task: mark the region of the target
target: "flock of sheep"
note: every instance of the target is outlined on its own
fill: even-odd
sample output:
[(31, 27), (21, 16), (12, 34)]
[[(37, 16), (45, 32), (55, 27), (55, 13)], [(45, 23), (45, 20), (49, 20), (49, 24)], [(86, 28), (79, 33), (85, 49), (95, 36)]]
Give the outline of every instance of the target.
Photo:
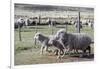
[[(64, 57), (65, 53), (68, 53), (70, 56), (71, 51), (75, 51), (73, 52), (78, 54), (80, 49), (82, 52), (80, 55), (81, 57), (85, 55), (85, 54), (89, 56), (91, 53), (91, 43), (93, 43), (92, 39), (85, 33), (66, 33), (65, 29), (61, 29), (59, 30), (58, 30), (56, 34), (48, 37), (44, 35), (43, 34), (38, 32), (38, 33), (35, 34), (34, 39), (35, 40), (39, 41), (41, 44), (41, 54), (43, 54), (44, 49), (46, 53), (47, 51), (48, 53), (48, 47), (52, 47), (53, 46), (57, 48), (56, 50), (55, 50), (58, 56), (57, 55), (57, 59), (62, 59), (60, 58)], [(87, 52), (88, 50), (88, 54)]]
[[(30, 18), (28, 19), (20, 18), (16, 20), (14, 24), (15, 29), (17, 29), (19, 24), (20, 28), (24, 26), (33, 26), (34, 25), (35, 27), (36, 23), (38, 24), (42, 24), (44, 23), (40, 23), (35, 20), (31, 18), (30, 20)], [(80, 23), (80, 28), (84, 27), (83, 26), (83, 25), (87, 25), (93, 29), (94, 23), (94, 22), (90, 20), (88, 21), (81, 20)], [(46, 21), (46, 23), (49, 27), (56, 26), (58, 24), (60, 24), (55, 20), (50, 20), (49, 17)], [(61, 24), (74, 25), (75, 25), (76, 29), (77, 27), (77, 25), (78, 21), (76, 20), (70, 20), (68, 21), (63, 23), (59, 23)], [(38, 20), (39, 22), (39, 19)]]

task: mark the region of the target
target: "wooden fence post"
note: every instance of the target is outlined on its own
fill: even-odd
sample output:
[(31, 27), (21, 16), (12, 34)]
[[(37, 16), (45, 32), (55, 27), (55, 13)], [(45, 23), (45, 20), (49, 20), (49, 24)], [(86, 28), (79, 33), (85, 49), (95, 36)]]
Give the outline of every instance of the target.
[(67, 26), (68, 22), (64, 23), (66, 24), (66, 33), (67, 31)]
[(19, 35), (19, 41), (22, 41), (21, 34), (21, 28), (19, 23), (18, 23)]
[[(41, 22), (41, 16), (39, 15), (38, 21), (39, 19), (38, 24), (42, 23)], [(37, 32), (37, 23), (36, 21), (35, 28), (36, 34)], [(36, 44), (36, 38), (35, 40), (35, 46)]]
[(51, 25), (52, 31), (51, 29), (52, 32), (52, 36), (53, 34), (53, 25)]
[(80, 10), (78, 13), (78, 17), (77, 28), (77, 32), (80, 33)]
[(39, 14), (39, 25), (41, 21), (41, 16)]

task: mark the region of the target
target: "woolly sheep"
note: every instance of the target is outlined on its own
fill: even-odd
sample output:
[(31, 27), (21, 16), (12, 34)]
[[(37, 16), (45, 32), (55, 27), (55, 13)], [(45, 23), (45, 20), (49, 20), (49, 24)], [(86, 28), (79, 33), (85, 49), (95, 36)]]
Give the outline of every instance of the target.
[(48, 42), (49, 41), (49, 37), (46, 36), (40, 33), (36, 33), (34, 37), (34, 39), (39, 41), (40, 42), (42, 46), (41, 47), (41, 54), (43, 54), (43, 51), (45, 47), (45, 51), (48, 51), (48, 47), (51, 46)]
[[(50, 38), (49, 43), (50, 44), (52, 44), (52, 46), (56, 47), (58, 51), (57, 55), (59, 55), (56, 57), (61, 59), (61, 56), (62, 58), (65, 54), (64, 49), (63, 51), (64, 48), (62, 44), (59, 42), (61, 41), (59, 41), (55, 38)], [(62, 57), (61, 55), (62, 52)]]
[(56, 38), (58, 38), (58, 41), (59, 39), (68, 50), (69, 48), (69, 51), (75, 49), (73, 50), (79, 51), (77, 50), (81, 50), (85, 53), (88, 48), (89, 52), (90, 55), (91, 50), (90, 49), (90, 45), (92, 41), (91, 39), (87, 34), (83, 33), (66, 33), (63, 29), (62, 31), (58, 32), (60, 31), (57, 31)]
[[(57, 58), (60, 58), (64, 56), (65, 52), (63, 50), (64, 48), (61, 43), (57, 40), (56, 39), (54, 35), (49, 35), (51, 36), (47, 37), (44, 35), (40, 33), (36, 33), (34, 37), (34, 39), (38, 40), (42, 45), (41, 48), (41, 54), (43, 54), (43, 50), (45, 47), (45, 51), (48, 51), (48, 47), (52, 46), (56, 47), (58, 51), (58, 55)], [(61, 57), (61, 53), (62, 51), (63, 55)]]

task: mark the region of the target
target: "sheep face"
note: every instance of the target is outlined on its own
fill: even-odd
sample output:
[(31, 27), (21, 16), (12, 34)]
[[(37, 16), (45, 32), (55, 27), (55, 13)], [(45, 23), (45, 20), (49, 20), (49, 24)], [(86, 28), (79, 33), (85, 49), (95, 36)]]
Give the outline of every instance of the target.
[(37, 39), (38, 40), (40, 35), (42, 34), (40, 33), (36, 33), (34, 37), (34, 39)]
[(54, 41), (53, 39), (50, 39), (48, 43), (52, 45), (53, 45)]
[(57, 31), (56, 38), (59, 38), (61, 34), (66, 32), (65, 29), (59, 29), (61, 30)]

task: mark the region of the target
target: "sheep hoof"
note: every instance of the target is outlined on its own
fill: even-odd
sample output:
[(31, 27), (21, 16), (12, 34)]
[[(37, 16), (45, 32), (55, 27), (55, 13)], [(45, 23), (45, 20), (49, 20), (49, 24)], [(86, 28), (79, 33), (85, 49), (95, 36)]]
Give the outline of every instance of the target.
[(57, 56), (57, 60), (58, 59), (61, 57)]
[(57, 59), (61, 59), (61, 57), (59, 56), (57, 56)]
[(65, 56), (63, 55), (62, 55), (61, 58)]

